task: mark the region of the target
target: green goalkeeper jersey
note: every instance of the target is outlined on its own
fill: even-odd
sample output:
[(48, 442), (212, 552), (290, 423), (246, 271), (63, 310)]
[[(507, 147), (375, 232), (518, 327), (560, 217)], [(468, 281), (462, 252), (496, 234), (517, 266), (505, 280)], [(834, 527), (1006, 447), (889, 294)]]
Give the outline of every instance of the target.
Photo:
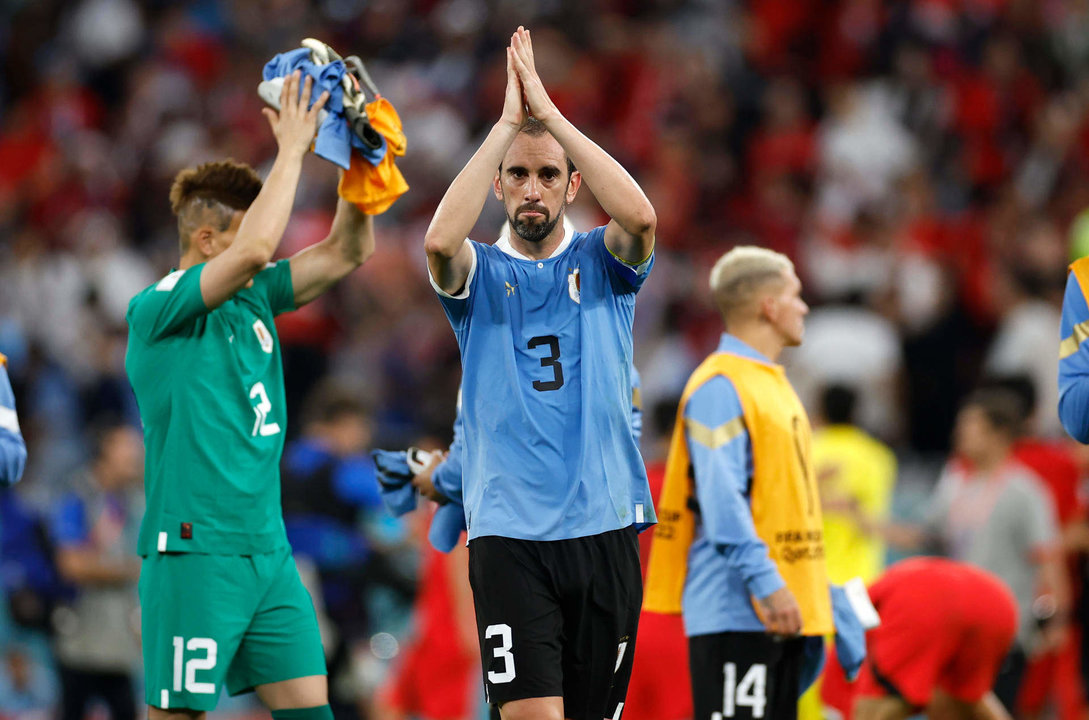
[(295, 309), (290, 267), (286, 259), (256, 274), (252, 284), (210, 312), (201, 298), (200, 277), (204, 264), (172, 272), (131, 299), (127, 316), (130, 331), (125, 366), (137, 400), (144, 428), (146, 513), (139, 534), (138, 551), (142, 556), (157, 552), (194, 552), (225, 555), (246, 555), (276, 550), (287, 546), (280, 501), (279, 467), (286, 427), (285, 397), (281, 356), (274, 323), (276, 314)]

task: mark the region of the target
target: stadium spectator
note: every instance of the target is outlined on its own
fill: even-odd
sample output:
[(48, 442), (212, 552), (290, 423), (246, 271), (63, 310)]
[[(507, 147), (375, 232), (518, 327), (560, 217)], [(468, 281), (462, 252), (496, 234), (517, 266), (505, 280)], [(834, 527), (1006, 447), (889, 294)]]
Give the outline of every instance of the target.
[[(406, 601), (414, 591), (413, 583), (392, 567), (381, 545), (376, 546), (368, 537), (367, 518), (381, 507), (374, 465), (368, 453), (374, 428), (367, 403), (351, 385), (329, 379), (313, 390), (304, 410), (301, 436), (286, 446), (282, 463), (281, 490), (285, 529), (297, 562), (313, 567), (317, 573), (324, 612), (331, 626), (325, 634), (331, 644), (328, 672), (334, 679), (352, 675), (351, 659), (358, 645), (369, 638), (376, 628), (367, 610), (370, 594), (379, 586), (391, 587)], [(362, 699), (331, 691), (331, 702), (335, 717), (353, 717)], [(348, 682), (333, 683), (334, 690)]]
[(792, 350), (785, 364), (800, 397), (808, 408), (822, 408), (822, 391), (830, 385), (843, 387), (855, 393), (855, 415), (851, 422), (882, 438), (896, 438), (903, 431), (899, 399), (895, 390), (901, 378), (903, 355), (900, 336), (894, 323), (872, 308), (878, 301), (868, 302), (861, 292), (854, 291), (841, 302), (834, 302), (812, 311), (806, 320), (806, 342), (800, 347)]
[(995, 694), (1013, 714), (1028, 658), (1058, 648), (1064, 640), (1070, 605), (1069, 590), (1053, 503), (1038, 476), (1014, 458), (1013, 449), (1023, 413), (1021, 401), (1009, 389), (983, 388), (966, 400), (957, 418), (954, 440), (956, 455), (947, 463), (930, 502), (925, 528), (910, 530), (890, 526), (890, 540), (902, 547), (920, 547), (928, 542), (937, 543), (951, 558), (992, 572), (1006, 583), (1017, 601), (1019, 621), (1015, 642), (995, 682)]
[(872, 582), (884, 567), (886, 550), (883, 537), (883, 529), (888, 519), (896, 477), (896, 459), (890, 448), (868, 435), (854, 424), (854, 412), (857, 396), (849, 387), (830, 384), (821, 393), (818, 426), (813, 435), (813, 464), (819, 487), (824, 523), (824, 546), (829, 582), (840, 585), (858, 576), (867, 583)]
[(415, 605), (411, 635), (401, 653), (388, 683), (378, 694), (376, 717), (391, 720), (418, 718), (422, 720), (475, 720), (480, 717), (480, 659), (472, 594), (468, 579), (468, 553), (462, 542), (447, 555), (429, 546), (425, 532), (420, 532), (420, 540), (423, 554), (419, 592)]
[[(884, 528), (887, 522), (896, 478), (896, 458), (890, 449), (855, 425), (856, 392), (845, 385), (829, 385), (821, 389), (816, 429), (813, 434), (813, 465), (819, 489), (822, 508), (825, 556), (829, 582), (839, 586), (856, 577), (868, 583), (873, 581), (885, 565)], [(803, 720), (820, 717), (820, 678), (816, 681), (799, 702), (799, 717)], [(807, 319), (807, 344), (812, 341), (809, 336), (811, 324)]]
[(50, 529), (56, 548), (56, 565), (62, 579), (76, 588), (73, 597), (54, 610), (55, 645), (62, 691), (61, 720), (83, 720), (95, 699), (105, 703), (113, 720), (136, 720), (134, 667), (140, 662), (136, 584), (140, 571), (140, 561), (134, 550), (142, 513), (143, 448), (140, 432), (129, 425), (105, 420), (96, 428), (90, 463), (73, 477), (72, 491), (58, 501)]
[[(1085, 542), (1089, 535), (1084, 503), (1079, 493), (1080, 473), (1076, 457), (1067, 442), (1042, 438), (1031, 432), (1033, 417), (1038, 414), (1035, 386), (1031, 378), (1023, 375), (996, 379), (989, 384), (1015, 393), (1020, 403), (1020, 433), (1013, 447), (1013, 457), (1038, 475), (1053, 502), (1065, 552), (1064, 565), (1073, 594), (1071, 609), (1084, 605), (1084, 594), (1076, 591), (1083, 587), (1082, 555), (1089, 547)], [(1051, 700), (1061, 720), (1074, 720), (1083, 716), (1085, 709), (1085, 696), (1081, 681), (1079, 640), (1082, 623), (1081, 612), (1071, 612), (1070, 630), (1058, 646), (1030, 657), (1018, 702), (1021, 713), (1027, 717), (1039, 717)]]

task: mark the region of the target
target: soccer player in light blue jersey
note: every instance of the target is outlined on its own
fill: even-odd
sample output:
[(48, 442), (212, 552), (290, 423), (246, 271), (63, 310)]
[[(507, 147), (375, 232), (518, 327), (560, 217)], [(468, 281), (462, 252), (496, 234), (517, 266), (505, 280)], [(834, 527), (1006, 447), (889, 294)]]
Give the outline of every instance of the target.
[[(643, 465), (631, 431), (631, 387), (632, 325), (635, 297), (651, 268), (656, 218), (652, 206), (631, 176), (613, 159), (568, 122), (551, 101), (535, 69), (529, 32), (519, 27), (507, 51), (507, 87), (502, 117), (447, 191), (424, 240), (432, 281), (457, 336), (463, 360), (464, 500), (469, 539), (470, 567), (487, 694), (506, 720), (597, 720), (620, 717), (628, 682), (642, 590), (636, 530), (655, 521)], [(584, 181), (612, 220), (586, 233), (566, 232), (561, 219)], [(504, 205), (511, 230), (509, 238), (488, 246), (467, 239), (490, 189)]]

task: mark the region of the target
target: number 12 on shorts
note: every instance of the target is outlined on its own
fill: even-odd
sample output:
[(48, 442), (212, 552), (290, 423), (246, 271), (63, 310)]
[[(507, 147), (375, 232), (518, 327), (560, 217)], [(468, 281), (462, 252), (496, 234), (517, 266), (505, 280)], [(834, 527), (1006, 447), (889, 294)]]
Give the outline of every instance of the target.
[[(197, 682), (196, 677), (197, 671), (214, 669), (217, 661), (217, 644), (215, 640), (210, 638), (190, 638), (187, 643), (182, 636), (173, 636), (174, 659), (173, 668), (173, 691), (179, 693), (184, 691), (195, 694), (215, 694), (216, 690), (215, 684), (210, 682)], [(184, 655), (187, 649), (190, 653), (203, 652), (204, 657), (191, 657), (185, 662)]]
[(767, 665), (759, 663), (751, 666), (738, 683), (737, 676), (737, 665), (731, 661), (724, 664), (723, 711), (713, 713), (711, 720), (720, 720), (737, 716), (737, 709), (744, 707), (751, 708), (751, 718), (763, 718), (767, 702), (766, 697)]

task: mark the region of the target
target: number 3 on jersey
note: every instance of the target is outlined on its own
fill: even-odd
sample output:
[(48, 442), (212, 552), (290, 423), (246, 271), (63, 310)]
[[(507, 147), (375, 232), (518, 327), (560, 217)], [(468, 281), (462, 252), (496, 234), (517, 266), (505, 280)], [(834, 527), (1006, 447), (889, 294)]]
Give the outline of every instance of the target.
[(564, 380), (562, 364), (559, 362), (560, 354), (559, 342), (556, 336), (551, 335), (547, 336), (538, 336), (529, 340), (528, 349), (532, 350), (543, 345), (547, 345), (550, 351), (550, 355), (540, 359), (541, 368), (551, 368), (553, 372), (553, 378), (547, 381), (535, 380), (532, 383), (533, 388), (540, 392), (556, 390), (563, 386)]
[(274, 422), (267, 422), (267, 416), (272, 409), (272, 405), (269, 399), (263, 382), (257, 382), (252, 388), (249, 394), (250, 400), (258, 400), (253, 408), (256, 416), (252, 436), (269, 436), (277, 434), (281, 431), (280, 426)]

